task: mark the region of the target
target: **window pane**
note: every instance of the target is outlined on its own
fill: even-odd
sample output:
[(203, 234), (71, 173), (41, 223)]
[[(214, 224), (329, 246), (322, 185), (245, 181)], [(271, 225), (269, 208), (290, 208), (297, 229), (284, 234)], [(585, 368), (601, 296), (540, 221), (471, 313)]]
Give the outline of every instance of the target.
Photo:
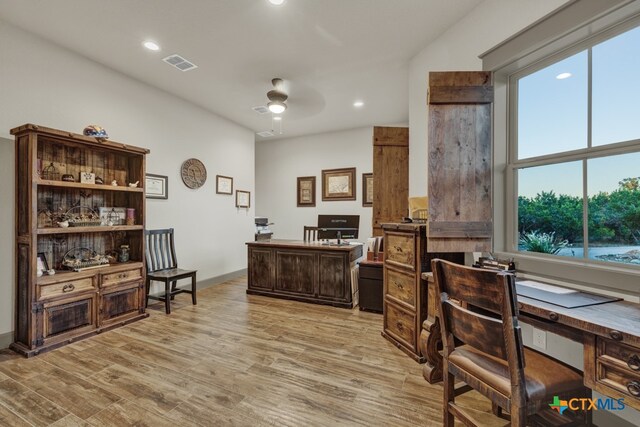
[(582, 181), (582, 161), (573, 162), (522, 169), (518, 171), (518, 212), (519, 250), (523, 251), (553, 253), (557, 255), (583, 257), (583, 212)]
[(640, 123), (637, 104), (640, 97), (640, 27), (639, 27), (593, 47), (592, 54), (592, 94), (593, 99), (592, 116), (592, 145), (595, 146), (631, 140), (640, 139)]
[[(588, 85), (588, 54), (584, 51), (520, 79), (518, 83), (518, 158), (520, 159), (573, 150), (587, 147)], [(563, 73), (570, 73), (569, 77), (561, 78)]]
[(634, 153), (589, 160), (587, 166), (588, 181), (589, 231), (589, 258), (605, 261), (640, 264), (640, 153)]

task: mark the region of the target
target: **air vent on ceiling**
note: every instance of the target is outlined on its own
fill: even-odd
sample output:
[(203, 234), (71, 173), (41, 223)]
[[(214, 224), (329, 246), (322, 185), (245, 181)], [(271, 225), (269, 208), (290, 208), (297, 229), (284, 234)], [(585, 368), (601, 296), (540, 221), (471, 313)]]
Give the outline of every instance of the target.
[(274, 133), (270, 131), (264, 131), (260, 132), (257, 132), (257, 135), (261, 137), (266, 138), (274, 136)]
[(182, 71), (188, 71), (197, 68), (197, 65), (196, 65), (182, 57), (180, 55), (175, 54), (164, 58), (162, 60)]
[(252, 111), (253, 110), (259, 114), (264, 115), (262, 114), (267, 114), (270, 112), (268, 108), (265, 106), (255, 106), (257, 107), (252, 107)]

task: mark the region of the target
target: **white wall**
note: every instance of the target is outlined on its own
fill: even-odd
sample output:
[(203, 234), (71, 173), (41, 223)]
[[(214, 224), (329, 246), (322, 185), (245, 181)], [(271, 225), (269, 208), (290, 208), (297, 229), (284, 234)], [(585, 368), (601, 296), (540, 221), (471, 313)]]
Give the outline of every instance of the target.
[[(273, 224), (274, 238), (302, 240), (304, 225), (317, 225), (317, 214), (351, 214), (360, 215), (360, 228), (358, 240), (364, 241), (372, 234), (372, 207), (362, 207), (362, 174), (373, 172), (372, 127), (270, 141), (256, 142), (256, 215), (268, 217)], [(356, 189), (357, 199), (353, 201), (322, 201), (321, 169), (356, 167)], [(297, 207), (296, 190), (297, 178), (302, 176), (316, 176), (316, 207)]]
[(427, 46), (411, 60), (409, 70), (409, 85), (410, 173), (409, 192), (412, 197), (427, 194), (427, 141), (428, 129), (427, 116), (428, 112), (426, 103), (428, 82), (428, 72), (433, 71), (473, 71), (482, 69), (482, 63), (478, 56), (564, 4), (567, 0), (486, 0), (432, 43)]
[[(244, 243), (253, 239), (253, 207), (248, 210), (236, 210), (233, 196), (216, 195), (215, 190), (215, 174), (234, 176), (234, 189), (249, 190), (254, 197), (254, 133), (191, 104), (125, 76), (0, 21), (0, 137), (11, 138), (9, 130), (26, 122), (81, 133), (86, 124), (98, 124), (106, 128), (112, 139), (151, 149), (147, 161), (147, 172), (169, 176), (169, 200), (147, 200), (147, 228), (173, 227), (176, 231), (176, 248), (180, 265), (198, 270), (199, 281), (246, 268), (246, 249)], [(13, 330), (14, 308), (14, 192), (13, 181), (14, 167), (13, 142), (0, 140), (0, 287), (0, 335)], [(191, 157), (200, 158), (208, 169), (208, 180), (200, 190), (190, 190), (183, 185), (179, 176), (181, 162)], [(176, 72), (176, 79), (188, 78), (188, 74)]]

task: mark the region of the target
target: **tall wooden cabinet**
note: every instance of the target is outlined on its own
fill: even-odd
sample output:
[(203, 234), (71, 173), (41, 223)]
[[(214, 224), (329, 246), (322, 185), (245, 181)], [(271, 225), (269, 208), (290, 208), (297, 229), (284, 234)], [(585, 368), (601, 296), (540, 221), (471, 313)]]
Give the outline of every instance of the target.
[[(145, 156), (149, 150), (111, 141), (100, 142), (93, 137), (27, 124), (11, 130), (16, 139), (16, 267), (17, 277), (15, 339), (11, 347), (27, 357), (147, 316), (145, 312), (144, 224), (145, 214), (145, 191), (143, 187), (145, 172)], [(76, 267), (82, 271), (74, 271), (63, 266), (63, 259), (86, 259), (94, 254), (106, 256), (110, 263), (87, 269), (97, 259)], [(127, 225), (117, 210), (109, 210), (108, 226), (105, 218), (96, 218), (93, 212), (100, 214), (100, 208), (129, 208), (134, 217)], [(105, 184), (80, 183), (80, 172), (90, 172), (101, 178)], [(55, 274), (38, 275), (42, 256)], [(117, 250), (128, 244), (129, 261), (119, 262)], [(72, 220), (68, 227), (60, 226), (56, 217), (64, 212)], [(137, 181), (139, 185), (133, 188), (128, 185)]]
[(422, 324), (428, 314), (428, 299), (426, 283), (421, 277), (421, 273), (431, 271), (431, 259), (438, 258), (460, 263), (464, 263), (464, 253), (436, 253), (429, 251), (426, 236), (426, 225), (411, 223), (389, 223), (383, 225), (385, 248), (385, 256), (383, 274), (383, 330), (382, 335), (415, 360), (422, 363), (426, 360), (420, 352), (418, 344)]

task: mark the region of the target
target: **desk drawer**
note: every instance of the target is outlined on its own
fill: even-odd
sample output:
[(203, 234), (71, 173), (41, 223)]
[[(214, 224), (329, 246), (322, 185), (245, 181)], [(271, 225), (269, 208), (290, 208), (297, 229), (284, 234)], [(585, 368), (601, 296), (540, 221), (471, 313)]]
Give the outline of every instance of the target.
[(141, 268), (135, 268), (131, 269), (102, 275), (102, 287), (110, 286), (133, 281), (142, 279), (142, 273)]
[(612, 366), (606, 363), (598, 362), (597, 365), (597, 382), (607, 386), (623, 394), (632, 398), (634, 402), (629, 402), (630, 406), (637, 407), (640, 402), (640, 375), (627, 372), (623, 369)]
[(416, 245), (415, 236), (412, 234), (404, 234), (392, 232), (387, 232), (385, 235), (385, 247), (386, 261), (409, 269), (415, 272), (416, 266)]
[(622, 367), (629, 371), (640, 375), (640, 349), (636, 348), (614, 341), (598, 337), (598, 360), (608, 360), (613, 363)]
[(64, 281), (56, 283), (44, 285), (40, 285), (38, 289), (39, 295), (39, 300), (54, 298), (62, 296), (70, 296), (86, 291), (95, 289), (93, 276), (81, 279)]
[(369, 279), (378, 280), (382, 281), (383, 277), (383, 269), (382, 265), (376, 266), (367, 265), (363, 264), (360, 264), (359, 269), (359, 277)]
[(416, 293), (415, 284), (415, 276), (411, 274), (404, 274), (387, 268), (386, 273), (386, 283), (387, 287), (386, 290), (388, 295), (415, 308)]
[(402, 309), (389, 301), (385, 301), (385, 310), (384, 325), (385, 331), (395, 338), (399, 342), (403, 344), (410, 349), (416, 351), (415, 315)]

